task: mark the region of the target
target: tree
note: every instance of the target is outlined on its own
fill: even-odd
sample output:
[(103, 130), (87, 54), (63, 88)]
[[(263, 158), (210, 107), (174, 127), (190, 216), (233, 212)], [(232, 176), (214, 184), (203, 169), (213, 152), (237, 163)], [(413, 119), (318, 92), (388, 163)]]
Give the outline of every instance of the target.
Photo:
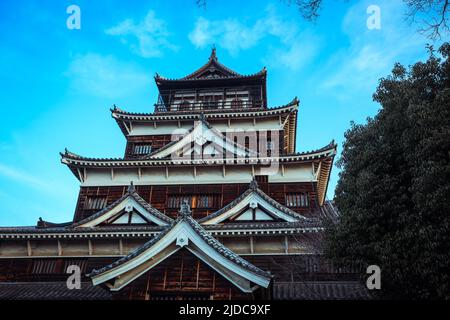
[(343, 265), (356, 263), (365, 267), (374, 264), (381, 268), (381, 289), (379, 293), (383, 298), (450, 299), (450, 77), (450, 43), (444, 43), (437, 53), (430, 49), (430, 56), (426, 62), (419, 62), (408, 68), (396, 63), (391, 75), (380, 80), (379, 85), (373, 97), (382, 106), (375, 118), (369, 118), (366, 124), (351, 124), (351, 128), (346, 132), (342, 154), (337, 163), (341, 170), (335, 196), (335, 201), (341, 215), (339, 222), (328, 227), (325, 239), (325, 254), (335, 263)]

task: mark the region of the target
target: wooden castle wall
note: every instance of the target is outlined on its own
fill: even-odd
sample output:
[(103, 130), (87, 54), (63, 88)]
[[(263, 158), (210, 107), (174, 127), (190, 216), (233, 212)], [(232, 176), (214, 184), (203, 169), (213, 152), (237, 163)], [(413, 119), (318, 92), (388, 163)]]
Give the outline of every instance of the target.
[(114, 299), (151, 300), (204, 299), (226, 300), (233, 299), (248, 299), (253, 297), (243, 292), (191, 253), (184, 249), (182, 249), (138, 278), (114, 295)]
[[(186, 252), (182, 257), (174, 255), (155, 267), (150, 275), (151, 289), (155, 294), (169, 291), (176, 292), (181, 288), (185, 291), (209, 293), (216, 289), (216, 293), (221, 292), (224, 296), (229, 293), (229, 285), (227, 280), (218, 275), (208, 266), (197, 260), (192, 254)], [(352, 280), (357, 280), (359, 268), (355, 267), (339, 268), (334, 266), (318, 255), (274, 255), (242, 256), (247, 260), (263, 270), (270, 271), (273, 276), (275, 282), (287, 282), (313, 280), (321, 281)], [(115, 261), (118, 257), (101, 257), (81, 258), (48, 258), (0, 259), (0, 281), (66, 281), (68, 276), (66, 272), (68, 265), (76, 265), (80, 267), (83, 282), (91, 280), (85, 276), (94, 269), (98, 269)], [(138, 290), (133, 294), (139, 295), (143, 285), (147, 283), (148, 275), (144, 275), (131, 284)], [(183, 260), (183, 273), (181, 266)], [(197, 272), (198, 274), (198, 287), (197, 284)]]

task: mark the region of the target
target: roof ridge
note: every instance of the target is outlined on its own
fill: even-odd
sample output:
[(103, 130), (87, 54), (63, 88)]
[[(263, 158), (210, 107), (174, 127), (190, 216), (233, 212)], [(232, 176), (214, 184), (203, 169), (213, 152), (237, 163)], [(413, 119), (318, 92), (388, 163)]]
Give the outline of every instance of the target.
[(85, 218), (66, 227), (72, 229), (94, 220), (99, 217), (100, 217), (111, 210), (127, 198), (131, 197), (135, 200), (141, 205), (150, 213), (154, 215), (158, 218), (168, 223), (170, 223), (174, 220), (159, 211), (148, 203), (139, 195), (135, 189), (133, 182), (131, 182), (128, 188), (126, 193), (116, 200), (109, 205), (97, 212)]
[[(247, 78), (262, 75), (266, 75), (267, 71), (266, 67), (255, 73), (247, 75), (240, 74), (220, 62), (217, 56), (215, 47), (213, 47), (210, 55), (207, 62), (203, 65), (193, 72), (183, 77), (176, 79), (163, 77), (156, 73), (155, 76), (155, 81), (158, 82), (158, 80), (169, 81), (185, 81), (211, 79), (224, 79)], [(210, 69), (212, 73), (217, 70), (218, 70), (227, 75), (210, 78), (201, 77), (202, 74)]]
[(157, 158), (151, 158), (155, 155), (173, 146), (179, 142), (197, 129), (199, 125), (203, 125), (207, 127), (207, 129), (224, 138), (228, 143), (233, 144), (234, 147), (237, 147), (242, 149), (249, 153), (257, 156), (259, 153), (244, 146), (234, 141), (230, 141), (230, 140), (227, 136), (222, 134), (219, 130), (213, 127), (205, 118), (204, 113), (200, 113), (198, 122), (193, 125), (180, 139), (171, 141), (165, 145), (158, 149), (137, 159), (148, 160), (159, 159)]
[(234, 200), (227, 205), (209, 215), (198, 220), (199, 223), (203, 223), (217, 217), (226, 212), (235, 206), (242, 201), (249, 195), (252, 193), (255, 193), (262, 197), (263, 199), (276, 208), (282, 211), (288, 215), (292, 217), (300, 219), (305, 222), (310, 220), (310, 218), (307, 218), (285, 206), (281, 204), (272, 198), (259, 188), (257, 182), (255, 178), (253, 178), (249, 185), (249, 187)]
[(156, 236), (141, 246), (137, 248), (125, 256), (117, 260), (110, 264), (99, 269), (95, 269), (86, 276), (90, 277), (94, 276), (116, 267), (138, 256), (143, 253), (166, 235), (177, 225), (183, 221), (187, 223), (195, 232), (198, 235), (215, 251), (227, 259), (253, 272), (263, 276), (269, 277), (271, 276), (269, 272), (264, 271), (246, 260), (235, 253), (220, 242), (210, 234), (196, 221), (193, 218), (190, 214), (186, 213), (191, 211), (187, 202), (180, 210), (180, 214), (176, 220), (166, 227)]

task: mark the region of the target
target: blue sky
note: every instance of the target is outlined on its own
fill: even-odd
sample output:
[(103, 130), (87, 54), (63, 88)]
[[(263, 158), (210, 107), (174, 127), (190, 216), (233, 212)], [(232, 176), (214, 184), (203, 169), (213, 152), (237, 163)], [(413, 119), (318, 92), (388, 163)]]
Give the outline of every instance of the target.
[[(341, 1), (324, 1), (326, 5), (317, 23), (309, 23), (302, 20), (295, 7), (289, 7), (286, 1), (226, 1), (210, 0), (206, 9), (196, 7), (193, 1), (68, 1), (38, 0), (32, 1), (0, 1), (0, 82), (2, 115), (0, 119), (0, 225), (34, 225), (38, 217), (57, 222), (72, 220), (80, 184), (60, 161), (59, 153), (66, 147), (77, 153), (88, 156), (123, 157), (125, 140), (115, 121), (110, 116), (109, 108), (115, 104), (128, 111), (151, 112), (158, 95), (153, 80), (155, 71), (164, 76), (176, 78), (188, 74), (206, 62), (211, 46), (215, 43), (220, 61), (241, 74), (254, 73), (266, 66), (268, 70), (268, 97), (270, 106), (283, 105), (297, 95), (301, 102), (299, 114), (297, 152), (323, 147), (334, 138), (342, 149), (343, 135), (351, 120), (361, 123), (380, 108), (371, 98), (380, 77), (386, 76), (397, 61), (407, 65), (426, 58), (425, 44), (429, 41), (404, 20), (405, 9), (401, 0)], [(69, 30), (66, 26), (66, 8), (73, 3), (81, 7), (81, 30)], [(370, 30), (366, 27), (367, 7), (373, 3), (381, 8), (381, 30)], [(327, 197), (333, 198), (338, 170), (334, 167)]]

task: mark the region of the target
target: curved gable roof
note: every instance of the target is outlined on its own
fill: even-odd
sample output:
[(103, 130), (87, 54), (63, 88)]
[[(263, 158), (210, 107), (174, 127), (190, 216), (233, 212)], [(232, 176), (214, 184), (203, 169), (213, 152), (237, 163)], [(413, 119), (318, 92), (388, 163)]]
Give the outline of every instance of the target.
[(265, 208), (278, 218), (287, 222), (308, 222), (311, 220), (279, 203), (260, 190), (255, 179), (250, 184), (249, 188), (236, 199), (221, 209), (197, 221), (203, 225), (217, 224), (222, 222), (238, 213), (239, 210), (248, 205), (250, 201), (254, 200), (258, 201), (258, 206)]
[(236, 72), (231, 69), (220, 63), (217, 57), (215, 48), (213, 48), (209, 57), (208, 62), (195, 71), (188, 75), (184, 77), (177, 79), (171, 79), (163, 77), (156, 73), (155, 80), (157, 84), (167, 82), (182, 81), (220, 79), (231, 79), (248, 78), (265, 77), (266, 73), (266, 69), (264, 68), (259, 72), (254, 74), (248, 75), (243, 75)]
[(204, 115), (201, 113), (200, 119), (187, 133), (183, 135), (181, 139), (173, 141), (169, 143), (149, 154), (142, 157), (142, 159), (159, 159), (164, 158), (172, 154), (178, 150), (183, 150), (185, 145), (198, 140), (217, 138), (218, 141), (226, 140), (224, 146), (226, 149), (233, 148), (233, 150), (226, 150), (232, 153), (236, 152), (241, 157), (245, 157), (247, 154), (251, 156), (257, 156), (258, 153), (243, 146), (233, 141), (232, 141), (218, 130), (212, 127), (205, 119)]
[(130, 205), (139, 211), (139, 210), (143, 212), (146, 218), (159, 226), (166, 226), (174, 221), (173, 220), (148, 204), (135, 190), (135, 189), (132, 183), (125, 194), (120, 198), (103, 209), (92, 215), (69, 226), (73, 228), (94, 227), (107, 220), (118, 213), (128, 205)]
[(179, 217), (155, 237), (126, 256), (100, 269), (93, 270), (88, 276), (92, 278), (94, 285), (111, 282), (108, 286), (115, 291), (119, 290), (183, 247), (187, 249), (245, 292), (250, 292), (255, 290), (251, 283), (266, 287), (270, 284), (271, 275), (255, 266), (226, 247), (212, 236), (197, 222), (192, 218), (189, 206), (183, 203)]

